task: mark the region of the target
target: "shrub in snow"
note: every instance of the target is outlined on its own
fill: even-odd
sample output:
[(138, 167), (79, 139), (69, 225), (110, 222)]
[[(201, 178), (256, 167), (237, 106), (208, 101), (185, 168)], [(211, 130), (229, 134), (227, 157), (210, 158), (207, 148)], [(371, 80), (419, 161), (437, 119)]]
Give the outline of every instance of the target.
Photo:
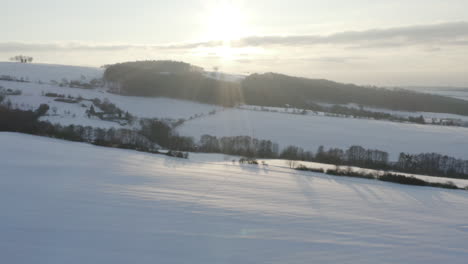
[(243, 157), (239, 159), (239, 163), (242, 164), (246, 163), (247, 164), (253, 165), (257, 165), (259, 164), (257, 160), (253, 158)]
[(167, 157), (168, 156), (180, 158), (188, 159), (188, 155), (190, 155), (186, 152), (176, 151), (174, 151), (171, 150), (166, 153)]

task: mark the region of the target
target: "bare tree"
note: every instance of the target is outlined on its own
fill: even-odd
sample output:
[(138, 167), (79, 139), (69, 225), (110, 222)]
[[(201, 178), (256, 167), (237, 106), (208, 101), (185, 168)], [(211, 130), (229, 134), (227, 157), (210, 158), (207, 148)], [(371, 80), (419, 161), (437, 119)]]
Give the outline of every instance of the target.
[(290, 167), (288, 168), (295, 169), (297, 165), (297, 161), (293, 160), (286, 160), (286, 164)]
[(33, 61), (33, 57), (21, 55), (16, 55), (18, 56), (15, 56), (9, 59), (12, 61), (14, 61), (22, 63), (31, 63)]
[(210, 74), (214, 77), (218, 76), (219, 68), (219, 66), (214, 66), (213, 68), (213, 72)]

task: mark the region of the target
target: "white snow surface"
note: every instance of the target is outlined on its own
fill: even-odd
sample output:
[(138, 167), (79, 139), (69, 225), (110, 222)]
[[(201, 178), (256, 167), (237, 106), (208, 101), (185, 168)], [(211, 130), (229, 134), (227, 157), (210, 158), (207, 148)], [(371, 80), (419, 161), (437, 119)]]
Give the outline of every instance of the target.
[(100, 68), (76, 66), (49, 64), (27, 63), (5, 62), (0, 62), (0, 76), (6, 75), (18, 78), (18, 79), (23, 78), (32, 82), (39, 82), (49, 83), (52, 81), (56, 81), (60, 82), (63, 78), (69, 81), (76, 80), (85, 80), (90, 81), (90, 80), (102, 77), (104, 69)]
[(202, 157), (202, 161), (183, 160), (157, 155), (101, 147), (13, 133), (0, 133), (0, 181), (0, 254), (3, 263), (264, 263), (466, 263), (468, 252), (466, 245), (468, 234), (468, 192), (424, 187), (407, 186), (361, 179), (334, 177), (321, 174), (293, 171), (276, 167), (264, 167), (242, 166), (209, 160), (209, 156)]
[(266, 112), (235, 109), (230, 109), (216, 114), (188, 121), (178, 128), (178, 132), (183, 135), (192, 136), (196, 139), (205, 134), (221, 137), (230, 136), (246, 135), (261, 139), (267, 139), (277, 143), (283, 148), (292, 145), (298, 146), (307, 150), (316, 151), (319, 146), (347, 148), (353, 145), (358, 145), (368, 148), (377, 149), (389, 152), (391, 160), (396, 160), (400, 152), (413, 153), (419, 153), (434, 152), (468, 160), (468, 129), (459, 127), (435, 126), (361, 119), (346, 118)]

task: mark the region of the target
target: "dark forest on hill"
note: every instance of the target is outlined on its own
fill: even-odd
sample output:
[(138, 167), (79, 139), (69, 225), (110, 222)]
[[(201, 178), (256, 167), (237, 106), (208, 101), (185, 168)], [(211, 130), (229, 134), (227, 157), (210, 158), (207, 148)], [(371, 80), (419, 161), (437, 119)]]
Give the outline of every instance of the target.
[(344, 84), (326, 80), (294, 77), (276, 73), (252, 74), (239, 83), (229, 82), (210, 78), (205, 75), (202, 68), (182, 62), (168, 61), (142, 61), (122, 63), (107, 66), (104, 76), (106, 82), (118, 88), (118, 92), (126, 95), (141, 96), (167, 97), (228, 106), (244, 103), (253, 105), (282, 107), (286, 105), (306, 109), (311, 107), (317, 102), (336, 104), (342, 104), (353, 103), (365, 106), (405, 111), (412, 111), (435, 112), (468, 115), (468, 101), (436, 95), (420, 93), (402, 89), (398, 90), (366, 87), (350, 84)]

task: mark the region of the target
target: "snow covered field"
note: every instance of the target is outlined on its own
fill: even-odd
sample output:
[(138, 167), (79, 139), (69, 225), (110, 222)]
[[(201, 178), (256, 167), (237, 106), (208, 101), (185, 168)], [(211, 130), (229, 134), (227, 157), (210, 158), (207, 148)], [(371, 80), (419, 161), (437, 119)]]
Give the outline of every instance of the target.
[(0, 180), (0, 255), (3, 263), (312, 263), (466, 263), (468, 252), (466, 245), (468, 234), (468, 192), (432, 188), (407, 186), (361, 179), (332, 177), (319, 174), (293, 171), (276, 167), (257, 167), (228, 164), (206, 155), (188, 161), (131, 151), (105, 148), (14, 133), (0, 133)]
[(192, 136), (197, 139), (204, 134), (209, 134), (215, 136), (228, 136), (247, 135), (262, 139), (268, 139), (278, 143), (282, 147), (293, 145), (299, 146), (307, 150), (316, 151), (319, 146), (346, 148), (352, 145), (360, 145), (366, 148), (373, 148), (389, 152), (391, 159), (396, 160), (400, 152), (414, 153), (435, 152), (468, 160), (468, 128), (408, 124), (373, 120), (301, 115), (231, 109), (213, 115), (186, 122), (178, 130), (181, 135)]

